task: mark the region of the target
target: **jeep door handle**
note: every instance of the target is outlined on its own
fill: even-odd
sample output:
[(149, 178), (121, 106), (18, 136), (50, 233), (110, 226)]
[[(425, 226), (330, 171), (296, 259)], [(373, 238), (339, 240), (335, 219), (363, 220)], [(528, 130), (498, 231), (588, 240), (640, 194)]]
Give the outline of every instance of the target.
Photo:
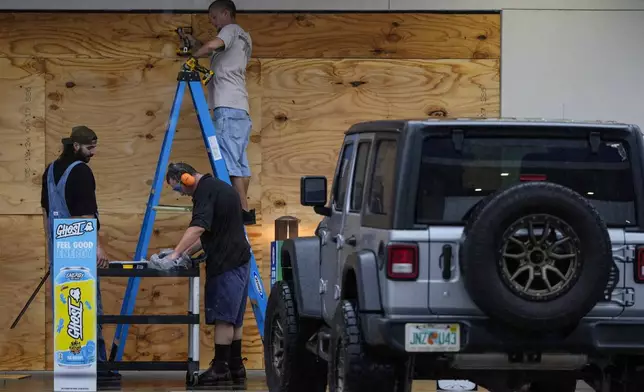
[(338, 244), (338, 247), (342, 247), (345, 243), (351, 246), (356, 246), (357, 242), (355, 235), (353, 235), (347, 239), (345, 240), (343, 236), (340, 234), (337, 235), (332, 238), (333, 242)]
[(344, 246), (345, 242), (344, 237), (340, 234), (338, 234), (334, 236), (333, 235), (332, 240), (335, 244), (336, 242), (336, 249), (340, 249)]

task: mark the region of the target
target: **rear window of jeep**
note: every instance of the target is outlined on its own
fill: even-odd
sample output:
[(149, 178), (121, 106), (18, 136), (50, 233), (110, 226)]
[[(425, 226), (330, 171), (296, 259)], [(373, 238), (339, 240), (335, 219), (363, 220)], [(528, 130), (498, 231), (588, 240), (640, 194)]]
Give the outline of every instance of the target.
[(627, 145), (621, 142), (602, 142), (597, 153), (593, 153), (586, 139), (561, 140), (530, 138), (464, 138), (461, 152), (457, 151), (451, 138), (426, 137), (423, 144), (416, 208), (416, 221), (423, 224), (462, 224), (467, 220), (470, 210), (483, 198), (498, 190), (526, 181), (550, 181), (570, 188), (587, 198), (596, 208), (609, 226), (632, 226), (636, 224), (636, 210), (631, 167)]

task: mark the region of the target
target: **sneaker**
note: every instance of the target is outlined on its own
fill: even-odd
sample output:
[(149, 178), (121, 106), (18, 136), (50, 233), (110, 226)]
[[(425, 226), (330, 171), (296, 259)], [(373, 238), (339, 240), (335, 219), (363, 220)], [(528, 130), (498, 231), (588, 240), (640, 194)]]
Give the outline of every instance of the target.
[(249, 211), (242, 210), (242, 215), (244, 223), (244, 225), (252, 225), (256, 224), (256, 216), (255, 209), (253, 209)]
[(234, 384), (242, 385), (246, 383), (247, 379), (246, 369), (244, 363), (248, 358), (232, 358), (231, 360), (230, 369), (232, 380)]
[(233, 384), (231, 372), (227, 362), (217, 363), (211, 360), (209, 368), (198, 376), (197, 382), (197, 386), (229, 386)]

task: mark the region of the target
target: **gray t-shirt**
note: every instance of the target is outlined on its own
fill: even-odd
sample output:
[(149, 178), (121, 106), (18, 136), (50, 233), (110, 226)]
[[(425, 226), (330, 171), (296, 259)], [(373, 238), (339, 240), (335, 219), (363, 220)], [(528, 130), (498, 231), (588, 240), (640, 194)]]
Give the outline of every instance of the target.
[(208, 103), (211, 110), (218, 107), (227, 107), (245, 110), (249, 112), (248, 96), (245, 76), (247, 64), (251, 57), (252, 49), (252, 41), (250, 35), (237, 24), (231, 24), (222, 28), (218, 36), (225, 44), (224, 49), (213, 53), (210, 66), (214, 74), (213, 78), (207, 86), (208, 92)]

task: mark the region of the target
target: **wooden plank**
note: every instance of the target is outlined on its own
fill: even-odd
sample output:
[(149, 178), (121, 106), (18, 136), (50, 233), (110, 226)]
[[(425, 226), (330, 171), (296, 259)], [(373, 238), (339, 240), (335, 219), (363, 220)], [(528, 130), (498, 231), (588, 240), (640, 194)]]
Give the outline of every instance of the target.
[[(148, 0), (131, 1), (127, 0), (115, 0), (106, 3), (78, 0), (51, 0), (42, 3), (17, 0), (3, 0), (0, 4), (0, 10), (42, 10), (57, 11), (62, 9), (69, 10), (100, 11), (119, 11), (123, 12), (138, 11), (160, 11), (173, 12), (177, 10), (192, 10), (196, 12), (203, 12), (209, 5), (211, 1), (192, 1), (174, 0), (170, 1)], [(388, 10), (389, 0), (329, 0), (322, 2), (311, 0), (235, 0), (236, 8), (243, 11), (252, 10), (285, 11), (302, 9), (323, 11), (332, 10), (352, 10), (356, 11), (373, 10)], [(620, 1), (619, 5), (610, 5), (623, 9), (627, 9)], [(632, 3), (637, 0), (630, 0), (632, 9), (638, 6)], [(570, 8), (576, 5), (565, 5)], [(475, 8), (486, 9), (480, 6)]]
[(20, 380), (24, 379), (29, 378), (32, 376), (28, 374), (0, 374), (0, 380)]
[[(188, 331), (185, 325), (131, 325), (122, 360), (135, 361), (179, 361), (188, 359)], [(142, 278), (133, 314), (184, 314), (188, 308), (189, 280), (185, 278)], [(134, 255), (144, 214), (106, 214), (101, 217), (101, 238), (104, 242), (110, 260), (131, 260)], [(179, 241), (190, 220), (190, 214), (158, 214), (150, 244), (148, 256), (163, 248), (174, 247)], [(249, 303), (246, 314), (246, 325), (243, 341), (243, 355), (248, 357), (247, 368), (252, 369), (262, 369), (262, 345)], [(128, 278), (105, 277), (101, 279), (101, 290), (105, 314), (119, 315), (126, 288)], [(202, 265), (200, 292), (201, 325), (200, 338), (200, 365), (205, 370), (213, 357), (214, 343), (214, 327), (205, 325), (204, 300), (205, 269)], [(104, 325), (104, 335), (109, 353), (115, 330), (115, 325)], [(252, 246), (257, 247), (262, 238), (257, 226), (248, 231)], [(51, 353), (47, 351), (48, 369), (51, 369)], [(48, 318), (47, 331), (51, 330), (51, 317)], [(51, 345), (51, 336), (48, 336), (47, 347)], [(261, 262), (261, 252), (256, 252)]]
[(357, 122), (383, 118), (392, 119), (434, 116), (449, 117), (476, 116), (498, 116), (499, 69), (497, 60), (390, 60), (262, 59), (262, 113), (263, 139), (274, 135), (269, 129), (278, 130), (283, 134), (293, 134), (304, 129), (331, 130), (344, 132), (349, 126)]
[(9, 328), (16, 318), (45, 273), (45, 246), (42, 217), (35, 215), (1, 215), (0, 226), (3, 230), (0, 240), (0, 265), (3, 272), (0, 279), (0, 312), (3, 316), (0, 321), (0, 371), (45, 370), (45, 291), (43, 287), (34, 299), (14, 330)]
[(191, 22), (191, 15), (161, 13), (153, 14), (98, 13), (0, 13), (0, 56), (24, 57), (33, 56), (44, 58), (133, 58), (163, 57), (174, 58), (179, 41), (174, 29), (183, 26), (189, 26)]
[[(85, 124), (96, 130), (99, 138), (97, 153), (91, 162), (97, 181), (97, 196), (101, 213), (140, 213), (144, 211), (154, 175), (176, 88), (176, 76), (183, 60), (156, 59), (148, 61), (135, 59), (119, 60), (73, 59), (50, 59), (47, 66), (51, 79), (47, 81), (47, 162), (54, 160), (60, 151), (60, 139), (68, 135), (72, 127), (79, 124)], [(180, 119), (171, 156), (172, 161), (184, 160), (203, 172), (211, 170), (190, 95), (187, 91), (183, 99)], [(258, 205), (260, 196), (258, 189), (261, 154), (259, 150), (260, 108), (261, 101), (256, 95), (251, 101), (251, 114), (254, 125), (249, 152), (249, 160), (254, 174), (249, 191), (251, 204)], [(255, 60), (249, 67), (249, 90), (257, 95), (260, 67)], [(161, 204), (175, 204), (179, 202), (175, 193), (166, 187), (161, 198)]]
[(262, 155), (262, 210), (264, 222), (271, 222), (281, 215), (292, 215), (301, 219), (301, 233), (312, 233), (320, 219), (310, 208), (301, 206), (299, 202), (299, 180), (302, 175), (320, 174), (328, 176), (330, 185), (344, 134), (348, 127), (356, 122), (383, 119), (423, 118), (430, 116), (465, 117), (470, 116), (499, 116), (499, 69), (497, 60), (326, 60), (262, 59)]
[[(382, 13), (339, 13), (329, 14), (285, 13), (261, 13), (257, 14), (239, 14), (237, 18), (240, 25), (249, 31), (253, 40), (253, 58), (368, 58), (403, 59), (498, 59), (500, 55), (500, 14)], [(215, 37), (216, 31), (204, 13), (193, 16), (194, 34), (201, 39)]]
[(44, 168), (45, 134), (45, 123), (44, 112), (45, 92), (44, 61), (27, 58), (0, 58), (0, 69), (2, 73), (0, 80), (0, 105), (2, 112), (0, 119), (0, 132), (3, 138), (0, 147), (0, 187), (4, 190), (0, 196), (0, 214), (40, 214), (40, 191), (41, 175)]

